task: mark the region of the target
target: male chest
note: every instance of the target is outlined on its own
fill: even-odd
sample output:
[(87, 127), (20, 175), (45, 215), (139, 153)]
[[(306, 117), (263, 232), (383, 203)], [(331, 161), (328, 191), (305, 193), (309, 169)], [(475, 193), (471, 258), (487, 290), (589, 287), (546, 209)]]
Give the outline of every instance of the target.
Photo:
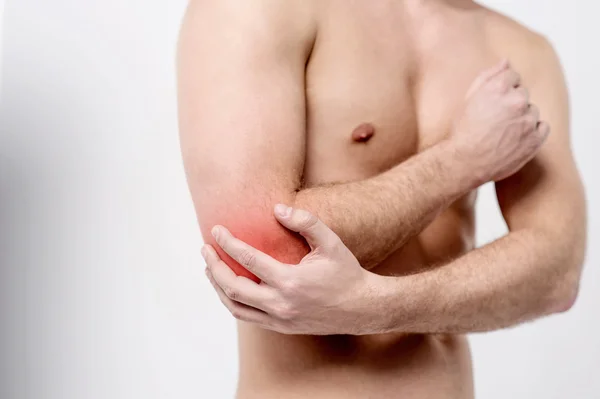
[[(484, 63), (483, 46), (468, 46), (458, 37), (446, 38), (442, 27), (423, 37), (422, 30), (416, 31), (409, 15), (399, 6), (402, 2), (381, 1), (377, 7), (369, 6), (370, 2), (351, 1), (328, 12), (321, 20), (318, 37), (306, 70), (307, 122), (308, 139), (307, 144), (306, 176), (309, 183), (361, 179), (383, 172), (450, 135), (454, 119), (460, 115), (468, 85)], [(367, 141), (356, 141), (352, 134), (356, 127), (366, 124), (372, 126), (373, 134)]]

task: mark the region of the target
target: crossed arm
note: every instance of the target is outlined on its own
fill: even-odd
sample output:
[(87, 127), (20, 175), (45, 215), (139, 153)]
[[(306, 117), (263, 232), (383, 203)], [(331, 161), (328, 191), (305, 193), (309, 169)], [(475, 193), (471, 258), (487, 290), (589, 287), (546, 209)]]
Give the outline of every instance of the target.
[[(515, 175), (497, 184), (498, 198), (511, 232), (501, 239), (433, 271), (402, 278), (378, 277), (360, 268), (372, 266), (426, 226), (448, 203), (476, 186), (466, 164), (454, 160), (452, 147), (435, 146), (381, 175), (359, 182), (305, 189), (300, 185), (304, 155), (304, 66), (314, 35), (298, 17), (289, 19), (282, 9), (258, 14), (233, 0), (221, 3), (219, 10), (190, 8), (182, 31), (180, 53), (180, 111), (182, 145), (188, 180), (206, 243), (212, 279), (222, 298), (239, 317), (287, 333), (368, 333), (390, 331), (433, 332), (468, 332), (501, 328), (570, 307), (575, 297), (585, 241), (585, 207), (582, 190), (569, 147), (568, 108), (562, 75), (552, 53), (540, 62), (546, 68), (532, 87), (532, 97), (555, 131), (537, 157)], [(271, 211), (278, 201), (312, 212), (334, 231), (317, 235), (311, 249), (293, 230), (303, 233), (316, 227), (311, 224), (284, 227)], [(325, 274), (327, 266), (339, 284), (341, 278), (361, 289), (339, 291), (317, 279)], [(306, 293), (338, 303), (358, 303), (360, 308), (338, 307), (336, 315), (323, 313), (328, 304), (308, 301)], [(219, 26), (211, 13), (217, 11), (240, 23), (239, 30)], [(234, 276), (221, 260), (238, 273), (256, 279), (247, 268), (271, 280), (259, 284)], [(208, 231), (216, 224), (227, 226), (233, 235), (223, 233), (219, 246)], [(274, 264), (295, 264), (309, 261), (319, 269), (304, 267), (281, 269)], [(294, 329), (301, 320), (310, 320), (309, 314), (323, 314), (323, 318)], [(251, 36), (259, 27), (272, 26), (277, 31)], [(198, 54), (210, 54), (224, 62), (208, 62)], [(228, 241), (237, 243), (237, 250), (225, 251)], [(343, 327), (338, 321), (342, 318), (355, 321)], [(332, 247), (335, 242), (338, 248), (332, 251), (316, 250)], [(312, 270), (313, 278), (308, 275), (293, 275)], [(253, 46), (247, 46), (247, 37), (253, 37)], [(268, 258), (260, 256), (250, 248), (256, 248)], [(271, 273), (260, 267), (269, 264)]]
[[(576, 298), (585, 246), (585, 206), (581, 187), (574, 167), (564, 163), (554, 163), (552, 159), (566, 155), (567, 142), (555, 138), (538, 157), (513, 177), (500, 183), (497, 188), (500, 203), (511, 232), (505, 237), (436, 269), (405, 277), (382, 277), (364, 270), (349, 250), (327, 226), (307, 211), (276, 206), (275, 214), (281, 225), (304, 236), (313, 250), (295, 267), (277, 261), (234, 237), (223, 226), (216, 226), (213, 230), (219, 246), (262, 279), (260, 285), (236, 276), (219, 258), (211, 245), (204, 246), (202, 253), (207, 263), (207, 275), (223, 302), (236, 318), (282, 333), (299, 334), (373, 334), (391, 332), (422, 333), (470, 333), (499, 329), (554, 313), (569, 310)], [(554, 121), (560, 126), (560, 117)]]
[[(190, 189), (205, 242), (215, 244), (208, 231), (215, 224), (225, 225), (238, 237), (279, 260), (296, 264), (310, 251), (303, 239), (282, 227), (272, 215), (272, 206), (280, 202), (311, 211), (329, 225), (367, 269), (373, 267), (425, 227), (452, 202), (481, 183), (472, 173), (473, 165), (456, 161), (454, 143), (440, 144), (375, 177), (361, 181), (306, 188), (301, 184), (305, 155), (305, 111), (304, 68), (315, 34), (300, 7), (294, 10), (299, 2), (269, 3), (269, 7), (258, 7), (263, 1), (249, 3), (237, 0), (220, 2), (191, 2), (181, 30), (178, 61), (180, 126), (182, 151)], [(218, 247), (219, 256), (239, 274), (256, 279)], [(227, 24), (217, 22), (227, 20)]]
[(388, 299), (382, 302), (401, 301), (406, 304), (401, 307), (391, 307), (388, 328), (393, 330), (399, 326), (408, 331), (464, 333), (490, 330), (507, 327), (539, 317), (570, 309), (576, 299), (584, 256), (586, 239), (586, 207), (583, 189), (571, 151), (569, 132), (569, 107), (567, 90), (558, 58), (549, 44), (543, 43), (536, 53), (537, 57), (528, 66), (531, 101), (538, 105), (542, 116), (548, 120), (553, 132), (535, 158), (513, 176), (496, 183), (496, 191), (501, 210), (509, 228), (507, 235), (440, 268), (403, 279), (386, 279)]

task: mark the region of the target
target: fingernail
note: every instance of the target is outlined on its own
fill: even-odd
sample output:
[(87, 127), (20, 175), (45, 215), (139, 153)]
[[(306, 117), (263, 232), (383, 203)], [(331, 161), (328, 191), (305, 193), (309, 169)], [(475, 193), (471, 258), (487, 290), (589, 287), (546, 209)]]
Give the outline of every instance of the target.
[(285, 217), (290, 217), (292, 213), (293, 208), (291, 207), (287, 207), (286, 211), (285, 212)]
[(276, 206), (275, 204), (275, 213), (276, 211), (279, 216), (285, 217), (289, 216), (290, 212), (289, 209), (291, 209), (291, 208), (285, 205), (281, 204), (277, 204)]
[(206, 261), (207, 255), (208, 255), (206, 246), (203, 246), (201, 250), (201, 254)]
[(218, 240), (219, 234), (219, 228), (216, 226), (212, 228), (211, 233), (213, 237), (217, 240)]
[(275, 211), (279, 216), (284, 217), (288, 217), (291, 215), (292, 209), (292, 208), (282, 204), (277, 204), (275, 207)]

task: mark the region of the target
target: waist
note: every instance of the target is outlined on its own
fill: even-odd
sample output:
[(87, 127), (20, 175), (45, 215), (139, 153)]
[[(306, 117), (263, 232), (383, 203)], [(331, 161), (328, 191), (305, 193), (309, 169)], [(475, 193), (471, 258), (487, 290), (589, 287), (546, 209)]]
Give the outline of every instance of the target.
[(282, 335), (240, 323), (239, 328), (240, 374), (238, 392), (238, 399), (271, 398), (290, 398), (331, 399), (339, 397), (345, 399), (370, 397), (375, 398), (414, 397), (436, 397), (438, 389), (442, 398), (470, 398), (472, 382), (470, 354), (466, 337), (445, 335), (390, 334), (374, 336), (329, 336), (323, 337)]

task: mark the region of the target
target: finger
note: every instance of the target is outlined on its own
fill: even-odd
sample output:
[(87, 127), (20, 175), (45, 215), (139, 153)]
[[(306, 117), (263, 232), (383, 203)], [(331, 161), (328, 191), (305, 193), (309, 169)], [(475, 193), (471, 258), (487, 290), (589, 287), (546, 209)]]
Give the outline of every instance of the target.
[(206, 263), (207, 269), (209, 269), (222, 260), (211, 245), (206, 244), (202, 247), (201, 252), (202, 256)]
[(234, 301), (228, 297), (222, 288), (216, 282), (209, 269), (207, 269), (207, 276), (211, 284), (217, 293), (220, 300), (223, 304), (235, 318), (241, 321), (258, 324), (265, 327), (272, 324), (269, 315), (262, 311), (247, 305)]
[(484, 84), (495, 76), (509, 67), (509, 63), (507, 59), (502, 59), (501, 61), (492, 67), (485, 70), (478, 75), (471, 85), (468, 91), (467, 98), (484, 85)]
[(547, 122), (541, 121), (539, 121), (537, 127), (537, 131), (540, 136), (542, 140), (542, 143), (546, 141), (546, 140), (550, 134), (551, 130), (550, 126)]
[(534, 131), (534, 135), (537, 135), (534, 147), (531, 150), (529, 156), (525, 159), (523, 161), (517, 169), (519, 170), (536, 157), (544, 143), (547, 139), (550, 133), (550, 126), (544, 121), (537, 122), (537, 126)]
[(529, 107), (528, 112), (531, 116), (532, 119), (535, 120), (536, 124), (536, 128), (537, 127), (540, 117), (540, 112), (538, 107), (533, 104), (532, 103)]
[(529, 103), (530, 98), (529, 91), (523, 86), (519, 86), (514, 89), (516, 96), (525, 100), (526, 103)]
[(516, 71), (511, 68), (507, 68), (496, 75), (489, 81), (492, 82), (497, 82), (498, 86), (502, 91), (506, 92), (520, 85), (521, 81), (521, 77)]
[(282, 204), (275, 205), (275, 217), (283, 226), (302, 235), (313, 250), (319, 247), (326, 248), (330, 248), (335, 245), (341, 243), (340, 239), (333, 231), (314, 215), (306, 210), (294, 209)]
[(269, 311), (275, 299), (275, 295), (271, 287), (263, 284), (258, 284), (244, 277), (238, 276), (221, 260), (217, 260), (218, 255), (213, 248), (205, 248), (207, 260), (207, 269), (214, 281), (226, 295), (229, 298), (233, 301), (245, 304), (263, 311)]
[(233, 236), (224, 226), (215, 226), (211, 231), (218, 244), (225, 252), (249, 271), (268, 284), (278, 281), (282, 278), (284, 265), (278, 261)]
[(514, 109), (517, 113), (517, 115), (524, 115), (530, 111), (531, 105), (529, 102), (529, 94), (527, 89), (522, 86), (518, 86), (510, 95), (510, 101), (512, 102)]
[(516, 115), (517, 116), (526, 116), (530, 112), (530, 108), (531, 104), (529, 102), (528, 93), (524, 92), (525, 88), (519, 87), (513, 91), (506, 96), (506, 100), (512, 108)]

